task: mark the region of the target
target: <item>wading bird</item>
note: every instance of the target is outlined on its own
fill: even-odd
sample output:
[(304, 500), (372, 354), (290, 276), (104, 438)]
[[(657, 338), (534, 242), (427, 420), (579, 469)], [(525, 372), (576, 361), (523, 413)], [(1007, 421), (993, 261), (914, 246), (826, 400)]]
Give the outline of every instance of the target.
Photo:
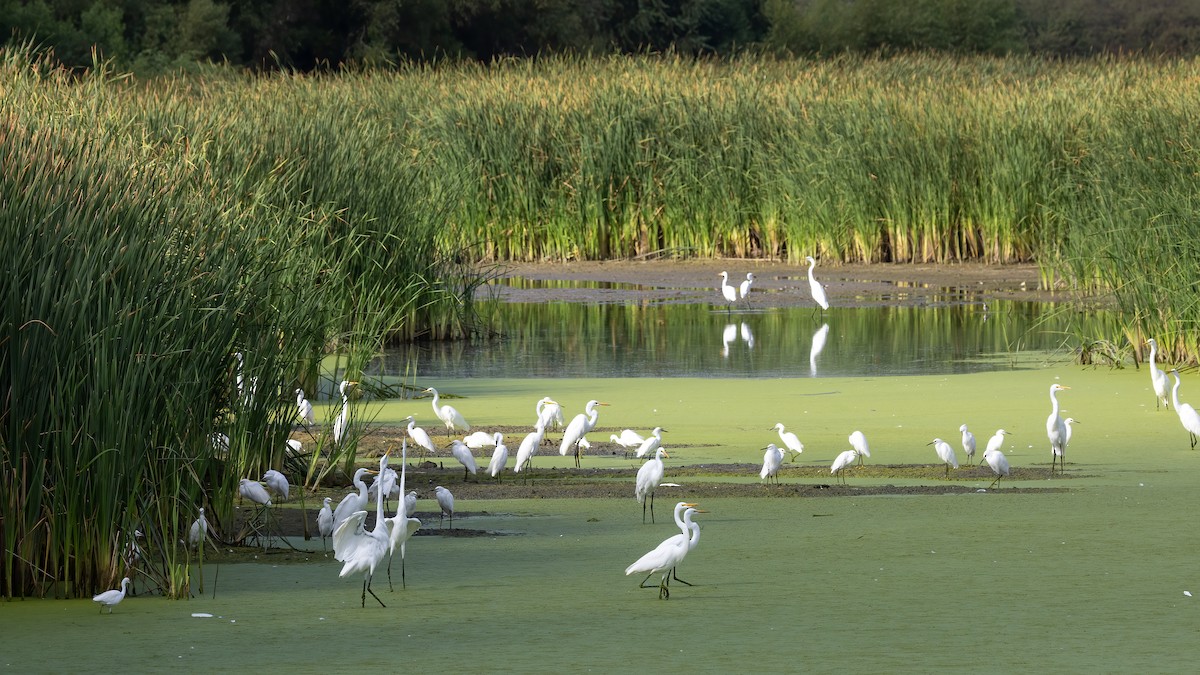
[(480, 431), (476, 431), (464, 437), (463, 442), (467, 447), (473, 450), (494, 447), (495, 443), (494, 433)]
[(636, 448), (642, 444), (646, 439), (631, 429), (625, 429), (618, 435), (614, 434), (610, 435), (610, 440), (614, 443), (626, 450), (626, 457), (630, 456), (628, 451)]
[(1060, 467), (1060, 471), (1065, 470), (1065, 450), (1066, 426), (1059, 414), (1059, 403), (1056, 397), (1057, 392), (1069, 389), (1069, 387), (1055, 383), (1050, 386), (1049, 393), (1052, 404), (1052, 410), (1046, 421), (1047, 436), (1052, 448), (1052, 475), (1056, 461)]
[(774, 427), (787, 451), (795, 453), (791, 458), (794, 462), (795, 456), (803, 453), (804, 447), (794, 432), (786, 431), (783, 423), (777, 423)]
[[(387, 607), (369, 587), (375, 570), (388, 551), (389, 545), (388, 521), (385, 517), (383, 502), (383, 490), (377, 493), (376, 500), (377, 504), (375, 525), (371, 531), (365, 530), (365, 520), (368, 514), (365, 510), (356, 511), (339, 524), (333, 533), (333, 540), (335, 559), (344, 563), (343, 568), (338, 575), (342, 578), (361, 572), (363, 576), (362, 605), (365, 609), (365, 594), (370, 593), (382, 607)], [(380, 460), (379, 475), (386, 469), (388, 457), (386, 452)]]
[(1170, 407), (1168, 400), (1168, 389), (1169, 385), (1166, 372), (1158, 368), (1156, 363), (1157, 349), (1157, 342), (1153, 339), (1148, 339), (1147, 343), (1150, 347), (1150, 354), (1148, 362), (1152, 383), (1152, 387), (1156, 397), (1156, 410), (1161, 406)]
[(313, 407), (310, 401), (305, 396), (305, 391), (301, 388), (297, 388), (295, 392), (297, 399), (298, 414), (301, 420), (305, 423), (310, 426), (315, 423), (315, 419)]
[(534, 431), (526, 435), (519, 446), (514, 467), (514, 473), (518, 473), (531, 467), (531, 460), (541, 443), (545, 432), (545, 427), (539, 424)]
[(848, 440), (852, 448), (856, 451), (858, 460), (860, 465), (865, 463), (863, 458), (871, 456), (867, 440), (862, 432), (857, 430), (851, 433)]
[[(700, 533), (700, 526), (689, 518), (685, 522), (684, 515), (686, 508), (697, 507), (693, 503), (679, 502), (674, 509), (674, 519), (676, 526), (680, 528), (682, 532), (690, 532), (690, 538), (687, 545), (688, 553), (695, 549), (698, 544)], [(679, 578), (676, 573), (677, 566), (671, 569), (671, 578), (686, 585), (692, 586), (692, 584)], [(644, 585), (654, 573), (650, 572), (644, 580), (639, 584), (639, 588), (651, 588)], [(675, 534), (672, 539), (681, 536)]]
[(1192, 405), (1180, 402), (1178, 395), (1181, 382), (1178, 370), (1174, 368), (1171, 372), (1175, 379), (1175, 383), (1172, 390), (1172, 401), (1182, 426), (1188, 431), (1192, 449), (1196, 448), (1197, 438), (1200, 434), (1200, 416)]
[(1006, 457), (999, 449), (989, 449), (984, 452), (983, 458), (987, 463), (996, 475), (996, 479), (992, 483), (989, 488), (997, 486), (1002, 477), (1010, 476), (1010, 467)]
[(945, 473), (947, 477), (951, 467), (955, 469), (960, 467), (953, 448), (947, 443), (938, 437), (926, 445), (933, 445), (936, 453), (939, 458), (945, 465)]
[(651, 454), (661, 446), (662, 438), (661, 434), (665, 430), (660, 427), (655, 427), (639, 446), (635, 452), (635, 458), (643, 458)]
[(831, 466), (831, 475), (839, 475), (842, 483), (845, 484), (845, 469), (854, 463), (858, 453), (855, 449), (842, 451), (835, 459)]
[(770, 443), (765, 449), (762, 469), (760, 472), (760, 480), (766, 480), (768, 483), (772, 477), (778, 485), (778, 478), (777, 474), (785, 454), (785, 450), (776, 446), (774, 443)]
[(349, 405), (349, 400), (347, 391), (349, 388), (358, 384), (358, 382), (344, 380), (339, 383), (339, 390), (342, 400), (342, 405), (338, 416), (335, 421), (333, 429), (333, 440), (336, 445), (340, 445), (346, 433), (348, 425)]
[(739, 287), (739, 297), (742, 299), (747, 299), (751, 288), (755, 280), (755, 275), (752, 273), (747, 273), (746, 279), (742, 281)]
[[(399, 500), (397, 508), (397, 512), (393, 517), (388, 519), (389, 546), (388, 551), (389, 560), (387, 570), (390, 591), (394, 591), (390, 571), (391, 563), (397, 549), (399, 550), (402, 564), (402, 588), (406, 588), (405, 568), (406, 546), (407, 541), (412, 537), (422, 524), (420, 520), (409, 516), (404, 500)], [(406, 472), (406, 443), (402, 443), (402, 466), (399, 481), (399, 487), (402, 494), (405, 488)]]
[(972, 463), (976, 450), (976, 439), (972, 432), (969, 431), (967, 425), (963, 423), (958, 430), (961, 432), (961, 441), (966, 457), (967, 463)]
[[(985, 452), (993, 450), (1001, 450), (1004, 442), (1004, 435), (1011, 435), (1002, 428), (997, 430), (993, 436), (988, 441)], [(982, 464), (985, 460), (981, 460)]]
[(272, 469), (264, 473), (263, 480), (266, 484), (267, 488), (278, 496), (284, 501), (288, 499), (290, 488), (288, 480), (285, 475), (278, 471)]
[(327, 538), (332, 535), (334, 528), (333, 526), (334, 520), (333, 512), (331, 506), (332, 499), (329, 497), (324, 497), (322, 507), (319, 512), (317, 520), (318, 531), (322, 539), (323, 548), (327, 548)]
[(1065, 435), (1063, 444), (1064, 448), (1069, 447), (1073, 433), (1073, 425), (1080, 423), (1073, 418), (1069, 417), (1064, 420)]
[(501, 433), (496, 432), (494, 438), (494, 446), (495, 448), (487, 469), (487, 473), (493, 478), (499, 480), (500, 476), (506, 465), (508, 457), (508, 449), (503, 443), (503, 437)]
[[(663, 573), (659, 586), (659, 599), (669, 599), (668, 581), (672, 571), (686, 556), (689, 551), (689, 541), (691, 533), (689, 526), (693, 514), (706, 512), (686, 503), (682, 521), (681, 534), (673, 536), (663, 541), (654, 549), (642, 556), (625, 570), (626, 576), (643, 572), (648, 574), (647, 579), (655, 573)], [(638, 587), (646, 587), (640, 583)]]
[(656, 450), (654, 457), (646, 462), (639, 469), (636, 476), (635, 497), (643, 507), (643, 522), (645, 524), (646, 506), (648, 500), (652, 523), (654, 522), (653, 502), (655, 493), (664, 476), (665, 470), (662, 458), (670, 455), (661, 447)]
[(557, 429), (562, 427), (565, 423), (561, 405), (549, 397), (544, 397), (535, 405), (535, 411), (537, 415), (536, 427), (539, 421), (545, 429)]
[(431, 438), (427, 432), (422, 428), (415, 425), (415, 417), (411, 415), (406, 418), (408, 422), (407, 429), (408, 438), (412, 440), (421, 450), (421, 456), (423, 459), (425, 451), (432, 454), (436, 451)]
[(441, 514), (439, 522), (439, 527), (441, 527), (445, 516), (449, 514), (450, 520), (450, 529), (453, 529), (454, 498), (451, 492), (447, 489), (438, 485), (435, 489), (436, 500), (439, 505)]
[(202, 546), (207, 535), (208, 526), (203, 507), (200, 507), (198, 517), (192, 524), (189, 531), (188, 540), (189, 545), (194, 548)]
[(728, 284), (728, 271), (722, 271), (719, 276), (721, 276), (722, 280), (720, 289), (724, 298), (727, 303), (727, 311), (731, 308), (733, 303), (736, 303), (737, 299), (737, 290), (735, 287)]
[(414, 516), (416, 506), (418, 499), (418, 493), (414, 490), (408, 492), (405, 496), (403, 500), (406, 515), (410, 517)]
[(820, 306), (822, 310), (827, 310), (829, 305), (824, 287), (815, 279), (814, 270), (816, 263), (815, 259), (811, 256), (807, 256), (806, 260), (809, 264), (808, 275), (811, 294), (816, 304)]
[(576, 467), (580, 467), (579, 441), (585, 437), (596, 425), (598, 418), (598, 412), (596, 406), (606, 406), (610, 404), (591, 399), (585, 407), (585, 412), (575, 416), (565, 430), (560, 446), (560, 455), (566, 456), (569, 450), (574, 450)]
[(447, 436), (451, 435), (455, 429), (460, 428), (466, 431), (470, 431), (470, 426), (458, 410), (448, 404), (443, 406), (439, 407), (439, 392), (434, 388), (430, 387), (424, 391), (433, 394), (432, 405), (435, 415), (442, 421), (446, 428), (447, 432)]
[(357, 488), (357, 492), (350, 492), (340, 501), (334, 511), (333, 526), (335, 530), (353, 513), (359, 511), (365, 511), (368, 500), (368, 487), (362, 477), (373, 472), (369, 469), (363, 467), (357, 469), (352, 479), (353, 486)]
[(93, 601), (100, 605), (100, 612), (103, 613), (103, 608), (108, 607), (110, 615), (114, 606), (118, 604), (125, 598), (127, 585), (131, 582), (129, 576), (122, 579), (119, 590), (109, 590), (93, 596)]
[(475, 459), (470, 450), (464, 443), (456, 439), (451, 442), (450, 451), (455, 460), (464, 466), (464, 482), (468, 480), (468, 475), (477, 475), (477, 465)]

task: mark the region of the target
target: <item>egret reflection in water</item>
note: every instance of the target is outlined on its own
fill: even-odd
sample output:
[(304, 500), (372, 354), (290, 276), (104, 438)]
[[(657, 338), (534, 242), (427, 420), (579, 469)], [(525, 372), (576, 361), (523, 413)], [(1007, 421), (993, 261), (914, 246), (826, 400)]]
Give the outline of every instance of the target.
[(728, 359), (730, 352), (730, 348), (737, 340), (740, 334), (741, 340), (745, 342), (749, 350), (754, 349), (755, 339), (752, 331), (747, 323), (743, 322), (739, 324), (728, 324), (724, 326), (722, 337), (722, 357)]
[(817, 376), (817, 358), (825, 347), (827, 337), (829, 330), (829, 325), (825, 322), (813, 335), (809, 358), (811, 376)]
[(754, 336), (748, 324), (744, 322), (740, 326), (740, 335), (742, 340), (747, 343), (747, 347), (750, 349), (754, 349)]

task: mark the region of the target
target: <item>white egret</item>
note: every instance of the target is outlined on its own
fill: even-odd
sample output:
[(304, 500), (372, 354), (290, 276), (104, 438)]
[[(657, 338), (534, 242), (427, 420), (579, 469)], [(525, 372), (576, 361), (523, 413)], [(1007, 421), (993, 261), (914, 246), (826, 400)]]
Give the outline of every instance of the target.
[(840, 475), (841, 481), (845, 485), (845, 469), (853, 464), (858, 454), (857, 450), (852, 449), (840, 452), (837, 456), (831, 466), (831, 474), (835, 474)]
[(1175, 379), (1175, 383), (1172, 390), (1172, 402), (1182, 425), (1189, 433), (1192, 449), (1196, 449), (1197, 439), (1200, 434), (1200, 416), (1192, 405), (1180, 402), (1178, 395), (1181, 382), (1178, 370), (1174, 368), (1171, 372)]
[(329, 497), (325, 497), (318, 515), (317, 520), (318, 531), (322, 539), (323, 547), (325, 547), (327, 538), (332, 535), (334, 529), (333, 524), (334, 520), (333, 511), (331, 505), (332, 499)]
[(966, 463), (972, 463), (976, 450), (976, 439), (972, 432), (969, 431), (967, 425), (963, 423), (958, 430), (961, 432), (961, 441), (966, 457)]
[(585, 407), (585, 412), (575, 416), (567, 427), (562, 438), (559, 451), (561, 456), (566, 456), (570, 450), (574, 449), (576, 467), (580, 467), (579, 441), (596, 426), (598, 418), (598, 412), (596, 406), (606, 406), (610, 404), (591, 399)]
[(814, 269), (816, 262), (812, 256), (807, 256), (806, 260), (809, 264), (808, 275), (811, 295), (816, 303), (820, 306), (822, 310), (827, 310), (829, 305), (824, 287), (814, 278)]
[(422, 457), (426, 451), (432, 454), (435, 452), (435, 447), (429, 434), (422, 428), (416, 426), (414, 416), (411, 415), (406, 418), (408, 420), (407, 431), (408, 436), (418, 447), (422, 448)]
[(685, 505), (682, 532), (667, 539), (625, 569), (626, 576), (638, 573), (645, 572), (649, 575), (662, 572), (662, 578), (659, 585), (659, 599), (669, 599), (668, 580), (672, 571), (686, 556), (689, 551), (690, 530), (689, 525), (694, 514), (706, 512), (691, 505)]
[(405, 514), (410, 517), (414, 515), (418, 497), (418, 493), (414, 490), (407, 493), (404, 497), (403, 502), (404, 502)]
[(242, 497), (263, 506), (271, 506), (271, 501), (270, 496), (265, 488), (258, 482), (244, 478), (239, 481), (239, 492)]
[(535, 404), (535, 411), (537, 415), (537, 421), (535, 421), (535, 427), (539, 421), (545, 429), (554, 429), (561, 428), (565, 423), (564, 417), (561, 405), (549, 397), (544, 397)]
[[(785, 430), (784, 424), (780, 422), (773, 427), (777, 431), (781, 441), (787, 450), (797, 455), (803, 453), (804, 447), (798, 438), (796, 434)], [(794, 454), (791, 459), (795, 460)]]
[(770, 482), (770, 478), (774, 478), (776, 483), (778, 483), (778, 478), (777, 474), (785, 454), (785, 449), (777, 447), (774, 443), (770, 443), (765, 449), (763, 462), (763, 466), (760, 472), (760, 480), (765, 480)]
[[(680, 528), (682, 532), (690, 532), (687, 546), (689, 554), (698, 545), (700, 530), (699, 524), (694, 522), (689, 518), (685, 521), (684, 517), (685, 509), (698, 506), (696, 504), (684, 502), (678, 502), (674, 509), (674, 519), (676, 526)], [(676, 574), (677, 567), (672, 567), (671, 578), (691, 587), (691, 583), (678, 578)], [(650, 572), (644, 580), (639, 584), (639, 588), (648, 588), (645, 584), (654, 572)], [(672, 539), (681, 536), (675, 534)]]
[(1009, 435), (1011, 434), (1002, 428), (997, 430), (993, 436), (988, 441), (985, 452), (995, 450), (1002, 450), (1005, 435)]
[(940, 438), (936, 438), (926, 445), (933, 445), (936, 453), (939, 458), (945, 465), (945, 473), (948, 478), (949, 468), (959, 469), (959, 464), (956, 455), (952, 447)]
[(495, 448), (487, 469), (487, 473), (495, 479), (499, 480), (501, 474), (505, 467), (508, 457), (508, 449), (503, 443), (503, 437), (501, 433), (497, 432), (494, 437), (494, 446)]
[(394, 469), (388, 467), (382, 473), (378, 474), (368, 488), (368, 498), (370, 498), (381, 490), (383, 491), (385, 510), (389, 507), (391, 497), (401, 494), (400, 488), (398, 484), (399, 480), (399, 476)]
[(301, 456), (303, 449), (301, 441), (294, 439), (289, 439), (285, 441), (286, 453), (289, 458), (296, 458)]
[(520, 444), (518, 450), (514, 469), (514, 473), (519, 473), (523, 470), (530, 467), (532, 456), (535, 454), (541, 443), (546, 429), (540, 424), (536, 426), (534, 431), (526, 435)]
[(727, 303), (727, 311), (737, 300), (737, 290), (735, 287), (728, 284), (728, 271), (722, 271), (719, 276), (721, 276), (722, 280), (720, 289), (724, 298)]
[(828, 323), (824, 323), (818, 330), (814, 332), (810, 349), (810, 372), (813, 376), (817, 376), (817, 359), (823, 350), (826, 343), (828, 334), (830, 329)]
[(742, 281), (739, 287), (739, 297), (742, 299), (746, 299), (750, 292), (751, 287), (756, 279), (754, 273), (747, 273), (746, 279)]
[(614, 443), (627, 450), (627, 451), (636, 448), (642, 444), (646, 439), (635, 431), (629, 428), (622, 430), (619, 436), (615, 434), (610, 435), (610, 440)]
[(1059, 403), (1056, 397), (1057, 392), (1069, 389), (1069, 387), (1055, 383), (1050, 386), (1049, 393), (1052, 404), (1052, 410), (1046, 421), (1046, 427), (1048, 439), (1051, 445), (1052, 453), (1052, 475), (1057, 461), (1060, 465), (1060, 470), (1065, 470), (1065, 459), (1064, 455), (1066, 432), (1065, 424), (1059, 413)]
[(352, 514), (358, 511), (364, 511), (368, 502), (368, 487), (362, 477), (373, 472), (363, 466), (362, 468), (357, 469), (352, 479), (352, 484), (357, 488), (357, 492), (350, 492), (340, 501), (334, 511), (333, 526), (335, 530)]
[(1168, 400), (1168, 390), (1169, 386), (1167, 374), (1162, 370), (1158, 368), (1156, 363), (1157, 349), (1157, 342), (1153, 339), (1148, 339), (1147, 343), (1150, 347), (1150, 354), (1148, 362), (1151, 378), (1153, 390), (1156, 396), (1156, 409), (1163, 406), (1170, 408)]
[(295, 391), (297, 399), (298, 414), (301, 420), (310, 426), (315, 423), (314, 409), (310, 401), (306, 398), (304, 390), (298, 387)]
[(652, 522), (654, 522), (653, 502), (655, 493), (664, 476), (665, 470), (662, 458), (669, 457), (665, 449), (660, 447), (656, 451), (653, 458), (645, 462), (639, 469), (636, 476), (635, 497), (643, 507), (643, 523), (645, 522), (646, 506), (648, 500)]
[(1073, 429), (1072, 425), (1080, 423), (1073, 418), (1069, 417), (1064, 420), (1065, 437), (1063, 443), (1064, 448), (1069, 447), (1073, 433)]
[(112, 608), (119, 603), (125, 598), (127, 585), (131, 583), (129, 576), (122, 579), (119, 590), (108, 590), (94, 596), (92, 600), (100, 605), (100, 612), (103, 613), (103, 608), (108, 607), (110, 615), (112, 612)]
[(456, 429), (460, 428), (466, 431), (470, 431), (470, 426), (460, 412), (449, 404), (439, 407), (439, 393), (435, 388), (429, 387), (425, 391), (433, 394), (432, 405), (435, 415), (442, 421), (446, 428), (448, 437)]
[(335, 421), (333, 429), (333, 439), (335, 444), (340, 445), (346, 433), (348, 425), (349, 407), (349, 400), (347, 389), (358, 384), (358, 382), (344, 380), (339, 383), (339, 390), (342, 400), (342, 405), (338, 416)]
[(450, 452), (454, 459), (464, 466), (464, 481), (468, 480), (468, 474), (472, 475), (476, 475), (477, 471), (477, 465), (475, 459), (470, 450), (464, 443), (456, 439), (451, 442)]
[(983, 458), (988, 464), (997, 477), (989, 487), (997, 486), (1002, 477), (1010, 476), (1010, 467), (1007, 459), (1003, 453), (997, 449), (987, 449), (984, 453)]
[(493, 433), (481, 431), (476, 431), (464, 437), (463, 442), (467, 447), (473, 450), (494, 447), (495, 442)]
[[(377, 504), (375, 525), (369, 532), (365, 528), (365, 520), (368, 514), (365, 510), (355, 511), (335, 528), (333, 536), (335, 559), (344, 563), (338, 577), (344, 578), (355, 573), (363, 573), (362, 605), (365, 609), (365, 598), (368, 591), (382, 607), (387, 607), (369, 587), (376, 568), (388, 551), (390, 539), (388, 530), (391, 523), (385, 516), (383, 504), (383, 490), (377, 493), (376, 500)], [(380, 460), (379, 476), (386, 469), (388, 458), (386, 452)]]
[(871, 455), (867, 440), (863, 432), (856, 430), (850, 434), (848, 439), (851, 446), (856, 452), (860, 464), (864, 463), (863, 457), (870, 457)]
[[(393, 517), (388, 519), (389, 546), (388, 550), (389, 560), (387, 569), (389, 584), (389, 590), (393, 590), (390, 569), (392, 560), (398, 548), (402, 563), (402, 588), (406, 587), (405, 569), (406, 543), (412, 537), (422, 524), (420, 520), (409, 516), (403, 499), (397, 506), (397, 512)], [(399, 481), (399, 490), (404, 493), (406, 477), (406, 443), (402, 443), (402, 466)]]
[(655, 427), (639, 446), (635, 452), (636, 458), (642, 458), (651, 454), (661, 446), (662, 438), (661, 433), (666, 430), (660, 427)]
[(198, 518), (192, 524), (189, 531), (188, 540), (189, 545), (194, 548), (203, 546), (208, 530), (208, 525), (203, 506), (199, 510)]
[(454, 498), (451, 492), (447, 489), (439, 485), (435, 489), (436, 500), (440, 508), (440, 513), (439, 528), (447, 514), (450, 518), (450, 529), (453, 529)]
[(271, 469), (264, 473), (263, 480), (266, 484), (268, 489), (280, 497), (285, 501), (288, 499), (290, 488), (288, 480), (285, 475), (278, 471)]

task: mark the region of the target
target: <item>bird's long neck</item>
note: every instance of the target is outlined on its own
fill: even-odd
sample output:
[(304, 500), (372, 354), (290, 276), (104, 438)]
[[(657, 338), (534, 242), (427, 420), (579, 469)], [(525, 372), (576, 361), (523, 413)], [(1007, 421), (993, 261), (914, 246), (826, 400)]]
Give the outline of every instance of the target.
[(436, 416), (438, 411), (439, 395), (435, 389), (433, 392), (432, 406)]
[(1150, 353), (1149, 364), (1152, 371), (1156, 368), (1156, 343), (1151, 342), (1150, 347)]
[(698, 523), (693, 523), (689, 519), (688, 526), (691, 531), (691, 538), (689, 541), (688, 546), (689, 550), (693, 549), (697, 545), (700, 538), (700, 527)]
[(1051, 389), (1049, 394), (1052, 402), (1052, 408), (1051, 417), (1058, 416), (1059, 412), (1059, 402), (1057, 401), (1056, 394), (1055, 390)]
[(1175, 383), (1172, 389), (1172, 398), (1173, 404), (1177, 411), (1179, 410), (1180, 404), (1178, 397), (1178, 393), (1181, 383), (1180, 376), (1176, 373), (1171, 373), (1175, 379)]
[(815, 281), (814, 274), (813, 272), (815, 267), (815, 261), (811, 261), (809, 264), (808, 275), (810, 281)]
[(685, 536), (689, 534), (688, 525), (684, 518), (684, 509), (677, 509), (674, 514), (675, 522)]

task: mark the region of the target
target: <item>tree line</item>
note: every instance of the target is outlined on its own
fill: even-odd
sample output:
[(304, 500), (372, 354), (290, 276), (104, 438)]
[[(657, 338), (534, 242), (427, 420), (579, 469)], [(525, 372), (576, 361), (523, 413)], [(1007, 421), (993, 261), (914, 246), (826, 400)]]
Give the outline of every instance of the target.
[(746, 50), (811, 55), (851, 52), (883, 53), (935, 49), (957, 53), (1035, 53), (1061, 57), (1116, 52), (1193, 55), (1200, 49), (1200, 0), (791, 0), (375, 0), (0, 0), (0, 34), (7, 43), (28, 43), (51, 50), (63, 65), (87, 68), (97, 56), (130, 71), (149, 73), (213, 61), (257, 69), (287, 68), (303, 71), (354, 64), (383, 64), (405, 60), (460, 59), (489, 60), (564, 52), (594, 54), (670, 51), (681, 54), (726, 56)]

